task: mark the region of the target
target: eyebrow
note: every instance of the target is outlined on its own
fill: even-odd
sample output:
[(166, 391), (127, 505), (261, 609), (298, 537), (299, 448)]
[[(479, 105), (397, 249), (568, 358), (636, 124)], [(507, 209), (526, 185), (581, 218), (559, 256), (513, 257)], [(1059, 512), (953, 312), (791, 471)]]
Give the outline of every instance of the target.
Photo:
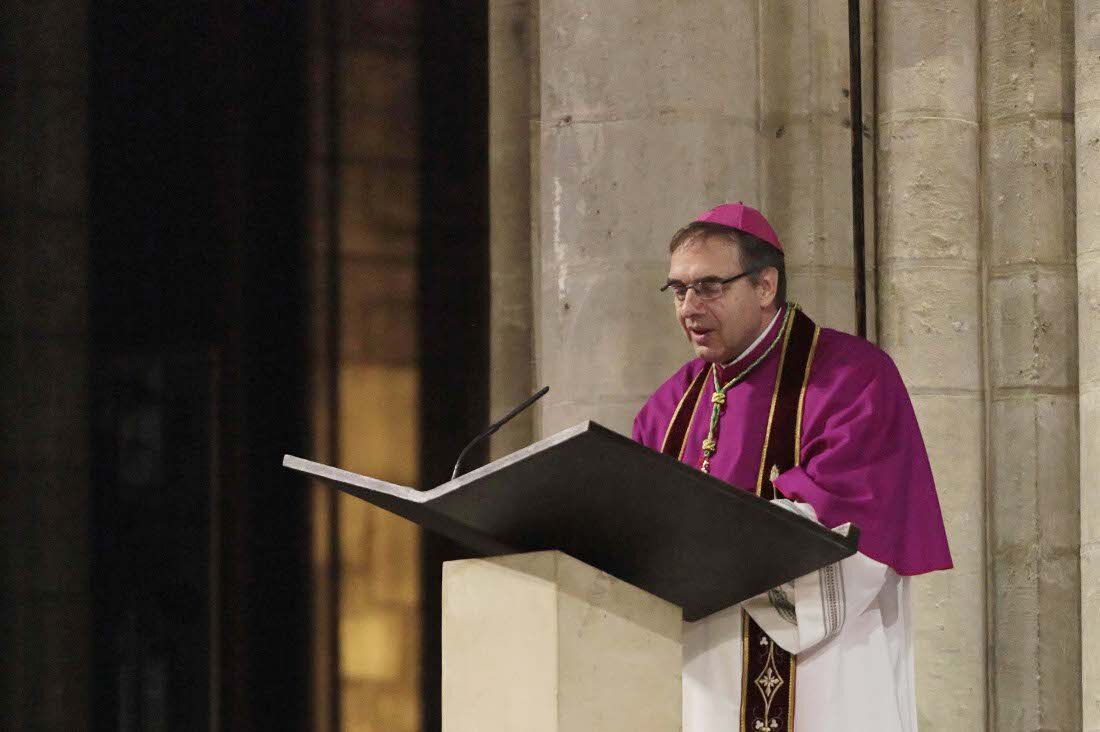
[[(714, 282), (721, 281), (723, 278), (719, 276), (710, 275), (703, 277), (691, 281), (691, 283)], [(680, 285), (689, 284), (675, 279), (667, 279), (665, 285), (666, 286)]]

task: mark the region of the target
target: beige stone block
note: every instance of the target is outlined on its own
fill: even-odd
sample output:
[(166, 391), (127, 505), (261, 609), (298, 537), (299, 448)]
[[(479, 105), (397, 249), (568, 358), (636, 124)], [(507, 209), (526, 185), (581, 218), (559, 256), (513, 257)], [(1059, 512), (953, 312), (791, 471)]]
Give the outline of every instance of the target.
[(909, 387), (978, 390), (981, 385), (978, 277), (976, 272), (935, 267), (891, 268), (880, 270), (879, 287), (879, 344), (893, 357)]
[[(762, 194), (760, 209), (772, 224), (784, 245), (786, 268), (790, 271), (802, 266), (828, 263), (819, 259), (820, 241), (826, 239), (821, 224), (821, 149), (817, 133), (819, 127), (807, 119), (781, 121), (773, 132), (766, 127), (760, 141), (762, 160), (760, 179)], [(850, 164), (836, 177), (844, 179), (848, 187), (850, 208)]]
[(1074, 395), (1054, 396), (1023, 396), (994, 401), (991, 409), (989, 429), (991, 460), (988, 468), (993, 496), (993, 546), (997, 553), (1022, 555), (1035, 549), (1044, 556), (1071, 551), (1079, 542), (1078, 450), (1077, 401)]
[(672, 110), (693, 113), (704, 111), (749, 116), (756, 111), (756, 4), (747, 2), (678, 4), (674, 9), (641, 0), (614, 0), (593, 4), (579, 4), (565, 0), (539, 2), (540, 64), (543, 118), (556, 122), (568, 116), (581, 120), (627, 119)]
[(1082, 585), (1078, 552), (1075, 548), (1062, 555), (1043, 560), (1039, 568), (1039, 607), (1041, 626), (1039, 631), (1040, 647), (1037, 667), (1041, 670), (1039, 688), (1044, 728), (1067, 730), (1079, 729), (1081, 704), (1081, 657), (1092, 652), (1081, 643), (1080, 604)]
[(1010, 0), (983, 3), (982, 24), (983, 86), (983, 112), (992, 119), (1031, 113), (1058, 115), (1071, 112), (1073, 107), (1074, 60), (1073, 35), (1073, 2), (1035, 3), (1026, 0)]
[(760, 39), (782, 38), (782, 42), (760, 42), (761, 108), (765, 130), (793, 117), (803, 118), (812, 113), (818, 117), (839, 120), (849, 115), (849, 61), (847, 3), (842, 0), (793, 1), (760, 3)]
[(804, 266), (853, 266), (854, 256), (851, 205), (851, 131), (837, 117), (787, 123), (779, 137), (766, 135), (763, 140), (764, 163), (761, 171), (764, 194), (762, 209), (783, 240), (788, 270)]
[[(530, 248), (524, 240), (522, 248), (517, 241), (513, 249), (523, 249), (528, 257), (524, 267), (509, 262), (505, 271), (499, 270), (497, 261), (492, 262), (490, 320), (490, 412), (494, 419), (506, 413), (542, 386), (534, 383), (533, 343), (534, 331), (532, 304), (533, 299)], [(533, 412), (528, 410), (514, 418), (506, 428), (492, 437), (490, 454), (495, 459), (531, 443), (533, 432)], [(494, 257), (498, 249), (511, 244), (495, 242), (493, 246)]]
[(1100, 543), (1100, 387), (1087, 390), (1082, 390), (1079, 399), (1080, 421), (1080, 497), (1081, 543)]
[(954, 0), (931, 3), (924, 0), (907, 0), (903, 2), (878, 3), (876, 7), (878, 94), (877, 107), (880, 115), (890, 115), (901, 112), (955, 118), (976, 121), (979, 35), (978, 26), (978, 3)]
[(979, 166), (978, 128), (974, 124), (953, 119), (917, 119), (880, 124), (878, 144), (879, 262), (903, 259), (933, 259), (978, 262)]
[(1046, 728), (1041, 724), (1042, 709), (1039, 687), (1041, 676), (1039, 662), (1041, 650), (1040, 637), (1042, 626), (1039, 616), (1038, 553), (1036, 549), (1026, 555), (993, 558), (994, 574), (993, 622), (997, 632), (990, 652), (994, 660), (997, 690), (990, 713), (996, 721), (992, 728), (999, 730), (1034, 730)]
[[(1075, 99), (1078, 109), (1100, 103), (1100, 13), (1094, 0), (1081, 0), (1074, 3), (1075, 13), (1073, 28), (1076, 48), (1076, 72)], [(1100, 721), (1096, 725), (1100, 729)]]
[(794, 114), (812, 110), (818, 119), (841, 120), (849, 116), (848, 29), (848, 6), (845, 0), (795, 1), (761, 3), (761, 39), (784, 37), (784, 43), (761, 43), (761, 108), (766, 118), (771, 111)]
[(1080, 371), (1079, 376), (1081, 388), (1100, 388), (1100, 253), (1078, 260), (1078, 342)]
[[(538, 93), (538, 83), (533, 83), (531, 52), (536, 41), (530, 3), (496, 0), (489, 5), (489, 113), (490, 312), (490, 411), (494, 417), (505, 413), (534, 391), (533, 379), (532, 262), (531, 148), (539, 139), (531, 134), (531, 96)], [(530, 443), (533, 433), (533, 414), (528, 410), (491, 439), (490, 455), (496, 459)]]
[(759, 25), (761, 38), (783, 38), (783, 43), (759, 43), (760, 102), (765, 136), (773, 131), (774, 125), (795, 118), (804, 118), (814, 110), (816, 101), (813, 95), (814, 63), (814, 48), (811, 39), (812, 27), (806, 1), (796, 0), (792, 2), (760, 3)]
[(489, 559), (446, 562), (443, 571), (443, 680), (442, 707), (444, 731), (521, 730), (528, 732), (580, 730), (664, 731), (679, 729), (681, 714), (681, 609), (558, 552), (540, 552)]
[(818, 325), (852, 333), (856, 333), (853, 272), (844, 273), (832, 271), (796, 271), (788, 271), (788, 300), (799, 304), (802, 308)]
[(981, 571), (984, 540), (985, 504), (983, 482), (983, 404), (979, 395), (951, 395), (913, 394), (912, 401), (928, 453), (957, 571), (977, 578)]
[(556, 270), (562, 263), (595, 258), (627, 262), (639, 259), (667, 260), (669, 241), (677, 230), (713, 204), (738, 200), (756, 204), (758, 197), (755, 152), (755, 125), (741, 120), (702, 113), (689, 118), (637, 119), (543, 127), (540, 166), (541, 207), (540, 211), (543, 276), (556, 277)]
[(1094, 651), (1100, 646), (1100, 543), (1094, 541), (1082, 546), (1080, 563), (1082, 604), (1081, 611), (1082, 688), (1083, 729), (1089, 732), (1100, 730), (1100, 654)]
[(986, 687), (985, 630), (985, 502), (983, 482), (983, 404), (979, 395), (967, 396), (916, 394), (912, 398), (932, 466), (955, 569), (913, 578), (918, 716), (922, 729), (985, 729), (984, 704), (974, 703), (984, 697)]
[(1035, 386), (1071, 388), (1077, 384), (1077, 360), (1076, 281), (1069, 272), (1033, 269), (991, 279), (988, 284), (990, 364), (991, 381), (993, 388)]
[(1065, 552), (1057, 557), (1042, 559), (1035, 550), (998, 555), (994, 560), (994, 619), (996, 631), (993, 649), (997, 689), (994, 706), (996, 730), (1074, 729), (1080, 704), (1079, 670), (1080, 665), (1079, 584), (1078, 558), (1075, 552)]
[(953, 541), (956, 570), (913, 578), (914, 639), (918, 716), (919, 728), (929, 730), (986, 729), (984, 697), (986, 689), (985, 631), (984, 574), (979, 567), (977, 572), (969, 571), (964, 576), (958, 567), (963, 551), (981, 556), (980, 544), (964, 547)]
[(545, 383), (551, 384), (553, 401), (579, 401), (651, 392), (686, 360), (685, 337), (677, 322), (671, 294), (657, 291), (667, 277), (667, 264), (659, 262), (607, 262), (564, 269), (555, 287), (547, 282), (544, 291), (544, 319), (554, 318), (545, 324), (553, 339), (553, 345), (547, 345)]
[(989, 142), (987, 146), (984, 211), (988, 222), (990, 262), (993, 266), (1018, 263), (1064, 264), (1072, 262), (1075, 255), (1075, 222), (1074, 135), (1072, 123), (1056, 120), (1029, 120), (994, 126), (988, 132)]
[[(585, 400), (556, 402), (544, 406), (538, 418), (538, 435), (545, 437), (588, 420), (596, 421), (603, 426), (627, 436), (631, 435), (634, 418), (650, 394), (642, 394), (610, 397), (602, 400), (598, 394)], [(654, 381), (653, 392), (661, 384), (662, 379)]]
[(527, 144), (529, 135), (527, 124), (532, 115), (537, 115), (540, 90), (538, 71), (538, 4), (523, 0), (491, 0), (489, 4), (489, 83), (490, 165), (501, 149), (509, 151)]
[(1079, 108), (1075, 116), (1076, 150), (1076, 189), (1077, 205), (1076, 248), (1079, 255), (1100, 256), (1100, 102), (1095, 107), (1086, 109)]

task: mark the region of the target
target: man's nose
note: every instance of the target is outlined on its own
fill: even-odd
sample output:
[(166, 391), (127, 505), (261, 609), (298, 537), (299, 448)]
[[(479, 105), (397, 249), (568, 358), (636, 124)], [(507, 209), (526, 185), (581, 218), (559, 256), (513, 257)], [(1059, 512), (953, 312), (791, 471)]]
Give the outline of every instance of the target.
[(686, 292), (681, 305), (681, 311), (688, 314), (702, 312), (702, 300), (693, 288), (689, 288)]

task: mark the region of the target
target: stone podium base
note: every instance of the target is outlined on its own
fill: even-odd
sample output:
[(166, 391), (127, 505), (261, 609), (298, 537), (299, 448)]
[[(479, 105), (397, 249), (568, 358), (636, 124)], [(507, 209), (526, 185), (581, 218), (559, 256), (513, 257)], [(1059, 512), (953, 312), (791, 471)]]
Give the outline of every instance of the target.
[(681, 726), (681, 609), (560, 552), (548, 551), (484, 559), (447, 562), (443, 568), (442, 603), (442, 727), (445, 732), (676, 732)]

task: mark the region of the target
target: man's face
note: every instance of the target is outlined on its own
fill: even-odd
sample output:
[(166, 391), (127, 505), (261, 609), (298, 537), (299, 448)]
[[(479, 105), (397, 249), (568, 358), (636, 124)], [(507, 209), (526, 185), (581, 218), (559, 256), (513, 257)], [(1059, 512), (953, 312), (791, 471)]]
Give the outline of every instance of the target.
[[(774, 270), (765, 270), (759, 274), (765, 280), (754, 286), (747, 276), (725, 285), (722, 295), (712, 300), (702, 300), (694, 290), (688, 290), (684, 300), (676, 302), (677, 317), (697, 356), (708, 362), (726, 363), (740, 355), (760, 334), (774, 316), (774, 284), (769, 285), (774, 278)], [(726, 278), (743, 272), (736, 246), (721, 238), (711, 237), (685, 242), (671, 256), (668, 280), (685, 284), (708, 278)]]

